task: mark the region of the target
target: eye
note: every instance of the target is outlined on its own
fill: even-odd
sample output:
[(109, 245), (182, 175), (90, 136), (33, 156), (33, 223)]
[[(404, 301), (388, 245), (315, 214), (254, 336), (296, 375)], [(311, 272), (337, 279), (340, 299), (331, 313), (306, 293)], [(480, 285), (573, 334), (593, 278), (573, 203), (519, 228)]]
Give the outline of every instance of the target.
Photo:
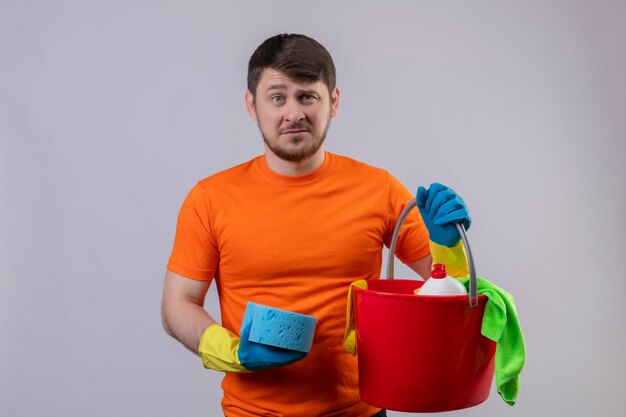
[(304, 102), (312, 103), (313, 102), (317, 99), (315, 96), (307, 94), (301, 96), (301, 100)]
[(274, 103), (278, 104), (282, 103), (283, 99), (284, 98), (280, 95), (275, 95), (271, 97), (271, 99)]

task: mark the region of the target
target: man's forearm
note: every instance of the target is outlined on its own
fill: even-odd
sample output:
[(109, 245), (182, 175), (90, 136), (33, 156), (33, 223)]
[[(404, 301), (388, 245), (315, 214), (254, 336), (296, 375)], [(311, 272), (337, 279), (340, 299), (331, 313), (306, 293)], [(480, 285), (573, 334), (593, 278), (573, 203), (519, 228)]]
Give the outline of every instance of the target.
[(163, 326), (166, 332), (178, 340), (193, 353), (198, 354), (197, 350), (202, 336), (207, 327), (215, 322), (202, 307), (190, 301), (174, 301), (168, 302), (164, 301), (162, 309), (162, 318)]
[(414, 271), (418, 273), (424, 280), (429, 279), (431, 270), (432, 258), (430, 254), (416, 261), (406, 263), (410, 268)]

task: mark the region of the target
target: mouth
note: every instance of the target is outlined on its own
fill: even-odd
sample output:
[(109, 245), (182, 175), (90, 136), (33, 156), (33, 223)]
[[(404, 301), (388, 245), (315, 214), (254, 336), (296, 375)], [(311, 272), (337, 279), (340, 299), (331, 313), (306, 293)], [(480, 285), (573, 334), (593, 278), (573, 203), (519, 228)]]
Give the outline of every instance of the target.
[(291, 135), (300, 134), (308, 132), (308, 130), (304, 129), (293, 129), (291, 130), (287, 130), (282, 132), (281, 135)]
[(308, 130), (300, 129), (298, 130), (286, 130), (280, 134), (282, 135), (280, 136), (297, 136), (308, 132)]

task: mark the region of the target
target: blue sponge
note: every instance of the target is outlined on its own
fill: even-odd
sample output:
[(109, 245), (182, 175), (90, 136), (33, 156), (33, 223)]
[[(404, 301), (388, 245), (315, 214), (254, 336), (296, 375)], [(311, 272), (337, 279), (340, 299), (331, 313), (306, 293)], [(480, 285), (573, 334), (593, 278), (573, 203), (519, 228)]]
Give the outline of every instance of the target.
[(253, 342), (288, 349), (304, 352), (308, 352), (312, 344), (316, 323), (315, 317), (279, 309), (251, 302), (248, 301), (241, 328), (252, 322), (248, 339)]

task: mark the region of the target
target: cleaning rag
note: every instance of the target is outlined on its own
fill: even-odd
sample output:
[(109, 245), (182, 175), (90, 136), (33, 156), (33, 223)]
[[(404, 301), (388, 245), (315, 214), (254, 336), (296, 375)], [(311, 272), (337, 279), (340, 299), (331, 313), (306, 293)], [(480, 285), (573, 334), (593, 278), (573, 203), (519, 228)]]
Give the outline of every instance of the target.
[[(514, 405), (520, 388), (520, 375), (525, 363), (525, 344), (518, 318), (514, 299), (509, 293), (483, 278), (477, 278), (477, 293), (486, 295), (488, 299), (485, 309), (481, 329), (482, 335), (496, 342), (495, 367), (496, 388), (502, 399), (510, 405)], [(461, 278), (460, 280), (469, 291), (469, 278)]]

